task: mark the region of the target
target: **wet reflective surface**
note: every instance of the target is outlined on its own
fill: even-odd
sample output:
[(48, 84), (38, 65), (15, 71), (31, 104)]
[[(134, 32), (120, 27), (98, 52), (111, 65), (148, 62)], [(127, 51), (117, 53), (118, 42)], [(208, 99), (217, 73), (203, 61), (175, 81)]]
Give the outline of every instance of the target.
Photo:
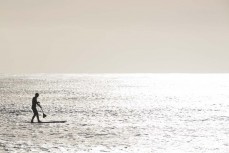
[[(144, 153), (157, 152), (229, 152), (229, 83), (229, 74), (90, 74), (62, 75), (58, 74), (20, 75), (12, 75), (0, 74), (0, 152), (94, 152), (106, 152), (129, 153), (140, 152)], [(32, 98), (36, 92), (40, 93), (39, 99), (47, 117), (43, 119), (41, 111), (39, 110), (41, 120), (49, 123), (41, 123), (31, 124), (30, 121), (32, 117), (31, 102)], [(67, 121), (64, 123), (56, 123), (56, 121)]]

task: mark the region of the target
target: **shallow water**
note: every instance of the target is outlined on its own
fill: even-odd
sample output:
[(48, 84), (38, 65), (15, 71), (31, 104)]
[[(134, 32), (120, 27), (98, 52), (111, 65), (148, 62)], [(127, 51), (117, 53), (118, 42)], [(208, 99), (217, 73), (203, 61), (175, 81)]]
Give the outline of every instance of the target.
[[(124, 153), (135, 153), (190, 152), (194, 153), (199, 152), (216, 152), (225, 153), (229, 152), (229, 74), (89, 74), (65, 75), (58, 74), (20, 75), (0, 74), (0, 152), (73, 152), (88, 153), (101, 152)], [(43, 107), (47, 117), (41, 120), (46, 122), (53, 121), (68, 121), (65, 123), (55, 123), (31, 124), (30, 121), (32, 116), (31, 103), (32, 98), (37, 91), (41, 94), (38, 99)], [(42, 117), (41, 111), (39, 116)]]

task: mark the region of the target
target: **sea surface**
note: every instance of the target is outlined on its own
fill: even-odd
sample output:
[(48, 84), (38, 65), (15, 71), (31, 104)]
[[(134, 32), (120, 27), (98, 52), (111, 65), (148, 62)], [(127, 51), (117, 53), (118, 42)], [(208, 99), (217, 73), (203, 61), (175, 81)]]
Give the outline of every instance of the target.
[[(0, 74), (0, 152), (26, 152), (48, 152), (103, 153), (107, 152), (116, 153), (208, 153), (229, 153), (229, 74), (40, 74), (28, 75)], [(31, 108), (32, 98), (37, 91), (40, 95), (37, 101), (40, 101), (47, 118), (42, 118), (42, 113), (39, 108), (40, 117), (43, 122), (56, 121), (66, 121), (66, 123), (30, 123), (33, 114)]]

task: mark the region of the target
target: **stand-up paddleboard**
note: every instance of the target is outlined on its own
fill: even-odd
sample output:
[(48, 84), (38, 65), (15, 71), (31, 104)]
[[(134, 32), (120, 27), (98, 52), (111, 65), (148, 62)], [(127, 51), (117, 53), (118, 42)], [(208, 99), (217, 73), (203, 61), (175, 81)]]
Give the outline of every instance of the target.
[(68, 121), (44, 121), (46, 122), (42, 121), (44, 122), (34, 122), (31, 124), (35, 123), (39, 124), (48, 123), (66, 123)]

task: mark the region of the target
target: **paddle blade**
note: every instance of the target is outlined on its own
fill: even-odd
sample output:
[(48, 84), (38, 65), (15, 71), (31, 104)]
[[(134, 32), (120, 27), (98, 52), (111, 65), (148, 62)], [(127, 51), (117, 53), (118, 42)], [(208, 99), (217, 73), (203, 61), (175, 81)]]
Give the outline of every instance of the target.
[(47, 115), (43, 113), (43, 117), (44, 119)]

